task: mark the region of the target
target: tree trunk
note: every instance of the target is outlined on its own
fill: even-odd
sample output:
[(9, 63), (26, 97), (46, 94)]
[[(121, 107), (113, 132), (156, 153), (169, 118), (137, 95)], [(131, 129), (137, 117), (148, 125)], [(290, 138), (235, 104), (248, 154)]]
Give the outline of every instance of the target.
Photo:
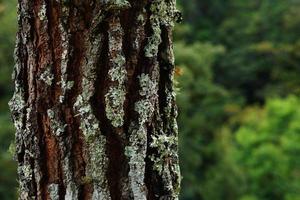
[(15, 55), (16, 64), (14, 69), (15, 93), (10, 103), (12, 114), (16, 128), (16, 158), (18, 163), (19, 199), (83, 200), (87, 199), (100, 200), (109, 200), (178, 199), (180, 180), (177, 149), (177, 132), (175, 96), (173, 86), (174, 59), (172, 45), (172, 32), (173, 22), (178, 15), (174, 0), (72, 0), (19, 0), (18, 15), (19, 30), (17, 36)]

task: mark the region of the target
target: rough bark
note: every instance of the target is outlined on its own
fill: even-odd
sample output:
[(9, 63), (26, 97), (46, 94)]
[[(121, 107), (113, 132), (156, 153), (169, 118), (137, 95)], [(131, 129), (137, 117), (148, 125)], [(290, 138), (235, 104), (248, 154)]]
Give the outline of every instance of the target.
[(18, 163), (19, 199), (49, 199), (54, 200), (67, 199), (74, 200), (78, 199), (109, 200), (178, 199), (180, 180), (177, 149), (177, 133), (175, 95), (173, 87), (174, 60), (172, 42), (172, 26), (178, 15), (174, 0), (83, 0), (19, 0), (18, 13), (18, 28), (15, 55), (16, 64), (14, 69), (15, 91), (10, 106), (16, 129), (16, 159)]

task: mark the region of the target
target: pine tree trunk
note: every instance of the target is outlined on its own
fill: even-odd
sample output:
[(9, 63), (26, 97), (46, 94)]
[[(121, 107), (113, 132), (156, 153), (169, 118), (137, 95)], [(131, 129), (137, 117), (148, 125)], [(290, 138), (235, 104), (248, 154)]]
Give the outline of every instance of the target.
[(173, 86), (174, 59), (172, 45), (172, 32), (173, 22), (178, 15), (174, 0), (67, 0), (19, 0), (18, 17), (19, 30), (17, 36), (15, 55), (16, 64), (14, 69), (15, 93), (10, 103), (12, 114), (16, 128), (16, 159), (18, 163), (19, 199), (83, 200), (87, 199), (100, 200), (111, 200), (178, 199), (180, 176), (177, 149), (177, 132), (175, 96)]

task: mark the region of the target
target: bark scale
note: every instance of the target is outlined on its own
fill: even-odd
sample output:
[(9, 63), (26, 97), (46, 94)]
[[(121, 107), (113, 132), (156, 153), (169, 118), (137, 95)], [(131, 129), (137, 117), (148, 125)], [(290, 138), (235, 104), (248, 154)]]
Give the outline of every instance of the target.
[(176, 120), (177, 114), (173, 84), (174, 60), (172, 41), (172, 28), (178, 14), (174, 0), (143, 0), (139, 1), (113, 0), (57, 0), (53, 1), (39, 0), (19, 0), (18, 15), (19, 30), (17, 34), (15, 57), (16, 64), (14, 68), (15, 92), (10, 104), (16, 131), (16, 159), (18, 163), (19, 199), (49, 199), (54, 200), (67, 199), (74, 200), (78, 199), (109, 200), (178, 199), (180, 184), (180, 174), (178, 161), (177, 144), (178, 133)]

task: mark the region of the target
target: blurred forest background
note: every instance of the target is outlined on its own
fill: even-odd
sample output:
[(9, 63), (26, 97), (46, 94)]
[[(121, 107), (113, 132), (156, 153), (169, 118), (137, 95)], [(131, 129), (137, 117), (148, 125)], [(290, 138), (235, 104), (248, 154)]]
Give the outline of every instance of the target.
[[(181, 165), (183, 177), (181, 200), (300, 200), (300, 0), (178, 0), (179, 8), (183, 12), (184, 22), (176, 26), (175, 33), (176, 74), (178, 93)], [(16, 25), (16, 0), (0, 0), (0, 200), (16, 200), (16, 168), (9, 150), (14, 137), (14, 129), (11, 123), (7, 103), (12, 94), (11, 74), (13, 66), (13, 54)]]

